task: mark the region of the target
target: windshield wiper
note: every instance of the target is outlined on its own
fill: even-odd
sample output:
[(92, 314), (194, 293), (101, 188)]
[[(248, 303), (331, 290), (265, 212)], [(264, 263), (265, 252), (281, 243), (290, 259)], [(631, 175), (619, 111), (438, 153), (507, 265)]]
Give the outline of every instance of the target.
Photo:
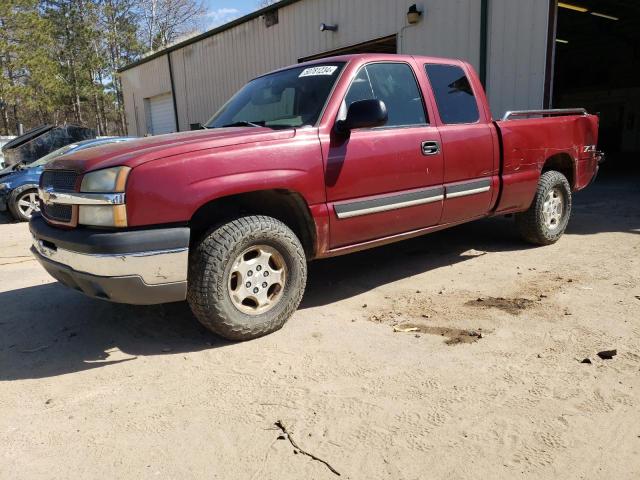
[[(223, 125), (219, 128), (236, 127), (240, 127), (244, 126), (249, 127), (263, 127), (265, 122), (263, 121), (259, 122), (259, 123), (247, 121), (238, 121), (228, 124)], [(262, 122), (262, 125), (258, 124)]]

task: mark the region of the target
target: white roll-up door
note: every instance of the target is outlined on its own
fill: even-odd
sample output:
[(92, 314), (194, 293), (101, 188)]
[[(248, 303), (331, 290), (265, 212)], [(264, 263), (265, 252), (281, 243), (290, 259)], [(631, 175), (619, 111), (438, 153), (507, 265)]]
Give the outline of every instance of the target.
[(157, 135), (168, 133), (176, 132), (176, 125), (173, 106), (173, 100), (170, 92), (145, 99), (145, 105), (147, 108), (147, 116), (148, 134)]

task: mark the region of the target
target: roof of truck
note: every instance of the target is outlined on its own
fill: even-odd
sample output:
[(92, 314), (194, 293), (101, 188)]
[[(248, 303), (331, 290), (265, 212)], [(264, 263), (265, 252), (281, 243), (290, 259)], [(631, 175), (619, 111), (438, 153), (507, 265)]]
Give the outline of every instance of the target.
[(287, 70), (293, 68), (336, 62), (347, 62), (358, 61), (364, 63), (372, 61), (409, 61), (414, 60), (418, 62), (455, 65), (467, 64), (459, 59), (439, 57), (400, 54), (370, 53), (361, 53), (359, 54), (354, 54), (325, 57), (287, 66), (270, 71), (254, 78), (259, 78), (277, 72)]

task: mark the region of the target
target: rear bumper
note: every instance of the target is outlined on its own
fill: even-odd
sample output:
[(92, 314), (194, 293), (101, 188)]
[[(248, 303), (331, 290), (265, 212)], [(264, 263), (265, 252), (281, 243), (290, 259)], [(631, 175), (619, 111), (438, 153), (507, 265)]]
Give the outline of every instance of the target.
[(50, 275), (65, 285), (93, 297), (120, 303), (145, 305), (181, 301), (186, 298), (189, 235), (189, 229), (183, 227), (114, 232), (91, 229), (63, 230), (49, 226), (39, 214), (31, 219), (30, 228), (33, 238), (32, 253)]
[(597, 151), (595, 156), (596, 160), (596, 162), (595, 169), (593, 175), (588, 183), (585, 187), (585, 188), (593, 184), (595, 181), (598, 175), (600, 167), (601, 164), (604, 163), (606, 156), (604, 152), (598, 151)]

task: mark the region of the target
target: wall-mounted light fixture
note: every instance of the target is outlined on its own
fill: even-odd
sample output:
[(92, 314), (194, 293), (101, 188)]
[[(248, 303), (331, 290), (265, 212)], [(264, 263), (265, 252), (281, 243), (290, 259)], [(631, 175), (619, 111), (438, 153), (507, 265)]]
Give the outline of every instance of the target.
[(418, 5), (414, 4), (409, 7), (409, 9), (407, 13), (407, 22), (412, 25), (416, 24), (419, 22), (422, 15), (422, 12), (417, 9), (417, 6)]
[(419, 22), (422, 16), (423, 12), (419, 10), (416, 4), (412, 4), (409, 8), (406, 14), (407, 20), (407, 24), (403, 26), (400, 30), (398, 34), (397, 41), (397, 53), (401, 54), (405, 53), (403, 48), (404, 38), (404, 34), (405, 30), (414, 26)]
[(338, 29), (338, 25), (333, 25), (322, 23), (320, 25), (320, 31), (322, 32), (329, 31), (336, 32)]

